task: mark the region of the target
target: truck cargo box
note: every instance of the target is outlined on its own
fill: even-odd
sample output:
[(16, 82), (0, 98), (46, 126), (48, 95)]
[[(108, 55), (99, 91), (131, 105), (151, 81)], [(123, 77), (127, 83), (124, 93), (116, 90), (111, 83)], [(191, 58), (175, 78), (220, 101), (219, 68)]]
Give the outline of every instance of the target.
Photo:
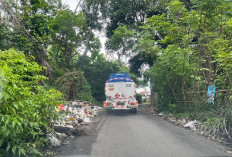
[(104, 108), (106, 108), (108, 110), (131, 110), (135, 112), (136, 112), (136, 108), (138, 107), (138, 104), (135, 98), (136, 92), (136, 87), (135, 83), (130, 77), (127, 73), (112, 73), (110, 76), (108, 81), (106, 81), (105, 88), (106, 101), (104, 103)]

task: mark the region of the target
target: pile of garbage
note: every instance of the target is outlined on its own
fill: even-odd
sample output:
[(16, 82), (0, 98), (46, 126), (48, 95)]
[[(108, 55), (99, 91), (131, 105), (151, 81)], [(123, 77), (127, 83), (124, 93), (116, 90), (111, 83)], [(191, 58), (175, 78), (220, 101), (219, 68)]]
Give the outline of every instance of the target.
[(77, 101), (72, 101), (67, 105), (58, 105), (57, 112), (61, 113), (61, 117), (60, 121), (56, 122), (55, 125), (55, 126), (60, 125), (70, 127), (74, 126), (73, 125), (73, 124), (78, 125), (84, 124), (88, 124), (90, 123), (92, 118), (97, 115), (100, 110), (102, 110), (102, 108), (98, 106), (94, 106), (90, 104), (92, 103), (87, 102)]
[(86, 127), (85, 126), (91, 123), (93, 118), (93, 117), (97, 116), (100, 111), (102, 111), (102, 108), (98, 106), (93, 105), (89, 102), (85, 101), (69, 101), (68, 104), (63, 105), (63, 104), (58, 105), (56, 109), (56, 110), (60, 115), (60, 117), (58, 121), (53, 122), (54, 126), (54, 133), (50, 133), (47, 138), (50, 142), (50, 145), (54, 147), (61, 146), (59, 145), (64, 144), (68, 142), (63, 142), (68, 138), (74, 138), (74, 136), (87, 135), (86, 130), (85, 132)]
[(172, 114), (168, 113), (170, 114), (165, 114), (161, 112), (158, 115), (160, 118), (168, 121), (172, 123), (181, 127), (183, 127), (187, 129), (190, 129), (196, 131), (200, 126), (201, 124), (202, 123), (196, 120), (190, 120), (183, 118), (177, 118)]
[(171, 113), (167, 114), (161, 113), (163, 112), (158, 113), (156, 107), (151, 105), (144, 105), (141, 109), (147, 113), (152, 115), (157, 116), (162, 119), (166, 120), (172, 123), (181, 127), (183, 127), (187, 129), (191, 129), (192, 130), (197, 131), (201, 125), (201, 122), (200, 122), (196, 120), (192, 120), (184, 118), (177, 118), (172, 114)]
[[(159, 117), (159, 118), (170, 122), (180, 127), (182, 127), (186, 129), (192, 130), (196, 133), (203, 135), (210, 139), (218, 141), (221, 143), (229, 145), (232, 145), (232, 141), (230, 137), (228, 139), (228, 135), (230, 134), (226, 134), (227, 136), (224, 135), (220, 133), (218, 134), (216, 134), (216, 127), (214, 128), (210, 127), (212, 126), (207, 126), (207, 124), (200, 122), (201, 121), (191, 119), (187, 117), (183, 118), (178, 118), (173, 115), (173, 114), (170, 113), (166, 114), (168, 113), (157, 112), (156, 107), (151, 105), (144, 105), (141, 107), (140, 105), (140, 109), (149, 114), (152, 115)], [(232, 153), (232, 152), (228, 152), (228, 153)]]

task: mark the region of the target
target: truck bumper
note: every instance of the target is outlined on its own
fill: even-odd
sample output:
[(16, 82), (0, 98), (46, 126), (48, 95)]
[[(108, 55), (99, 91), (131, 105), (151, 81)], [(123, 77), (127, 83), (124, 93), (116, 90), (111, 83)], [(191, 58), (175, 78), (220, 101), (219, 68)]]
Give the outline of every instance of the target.
[(123, 105), (120, 104), (120, 105), (115, 102), (104, 102), (103, 104), (103, 108), (109, 110), (125, 110), (136, 109), (138, 107), (138, 103), (127, 103)]
[(133, 105), (129, 106), (119, 106), (115, 105), (117, 106), (106, 106), (102, 107), (105, 109), (112, 110), (128, 110), (133, 109), (139, 107), (137, 106), (131, 106)]

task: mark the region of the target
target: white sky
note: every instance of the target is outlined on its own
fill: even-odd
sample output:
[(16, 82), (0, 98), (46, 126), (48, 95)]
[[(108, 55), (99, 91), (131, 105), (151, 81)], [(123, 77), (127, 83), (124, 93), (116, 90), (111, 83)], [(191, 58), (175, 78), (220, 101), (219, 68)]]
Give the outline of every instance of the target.
[(62, 0), (63, 5), (64, 4), (67, 4), (71, 10), (75, 10), (76, 7), (79, 1), (80, 0)]

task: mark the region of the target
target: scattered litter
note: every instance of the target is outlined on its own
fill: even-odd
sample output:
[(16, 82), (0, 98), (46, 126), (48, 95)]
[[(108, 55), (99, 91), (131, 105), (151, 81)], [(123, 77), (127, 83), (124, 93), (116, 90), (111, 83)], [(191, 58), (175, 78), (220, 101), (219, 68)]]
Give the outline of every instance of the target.
[(70, 136), (71, 139), (74, 139), (76, 137), (74, 136)]
[(48, 140), (50, 141), (50, 145), (54, 147), (60, 146), (61, 145), (61, 141), (58, 139), (53, 135), (49, 135)]
[(57, 131), (56, 135), (57, 134), (59, 138), (64, 139), (68, 137), (65, 133), (58, 133)]
[(187, 123), (185, 119), (183, 119), (181, 123), (184, 124), (186, 124)]
[(160, 116), (164, 116), (164, 114), (162, 112), (158, 114)]
[(62, 144), (65, 145), (69, 145), (71, 143), (68, 141), (66, 141)]
[(168, 120), (173, 123), (176, 123), (177, 121), (175, 117), (169, 117)]
[(196, 130), (196, 127), (195, 126), (197, 122), (196, 120), (192, 121), (191, 121), (184, 125), (185, 128), (189, 128), (193, 130)]
[(48, 151), (44, 154), (47, 156), (51, 156), (56, 154), (56, 153), (52, 151)]
[(227, 151), (227, 153), (232, 154), (232, 151)]
[(86, 117), (88, 118), (84, 118), (84, 122), (88, 124), (90, 123), (90, 118)]

